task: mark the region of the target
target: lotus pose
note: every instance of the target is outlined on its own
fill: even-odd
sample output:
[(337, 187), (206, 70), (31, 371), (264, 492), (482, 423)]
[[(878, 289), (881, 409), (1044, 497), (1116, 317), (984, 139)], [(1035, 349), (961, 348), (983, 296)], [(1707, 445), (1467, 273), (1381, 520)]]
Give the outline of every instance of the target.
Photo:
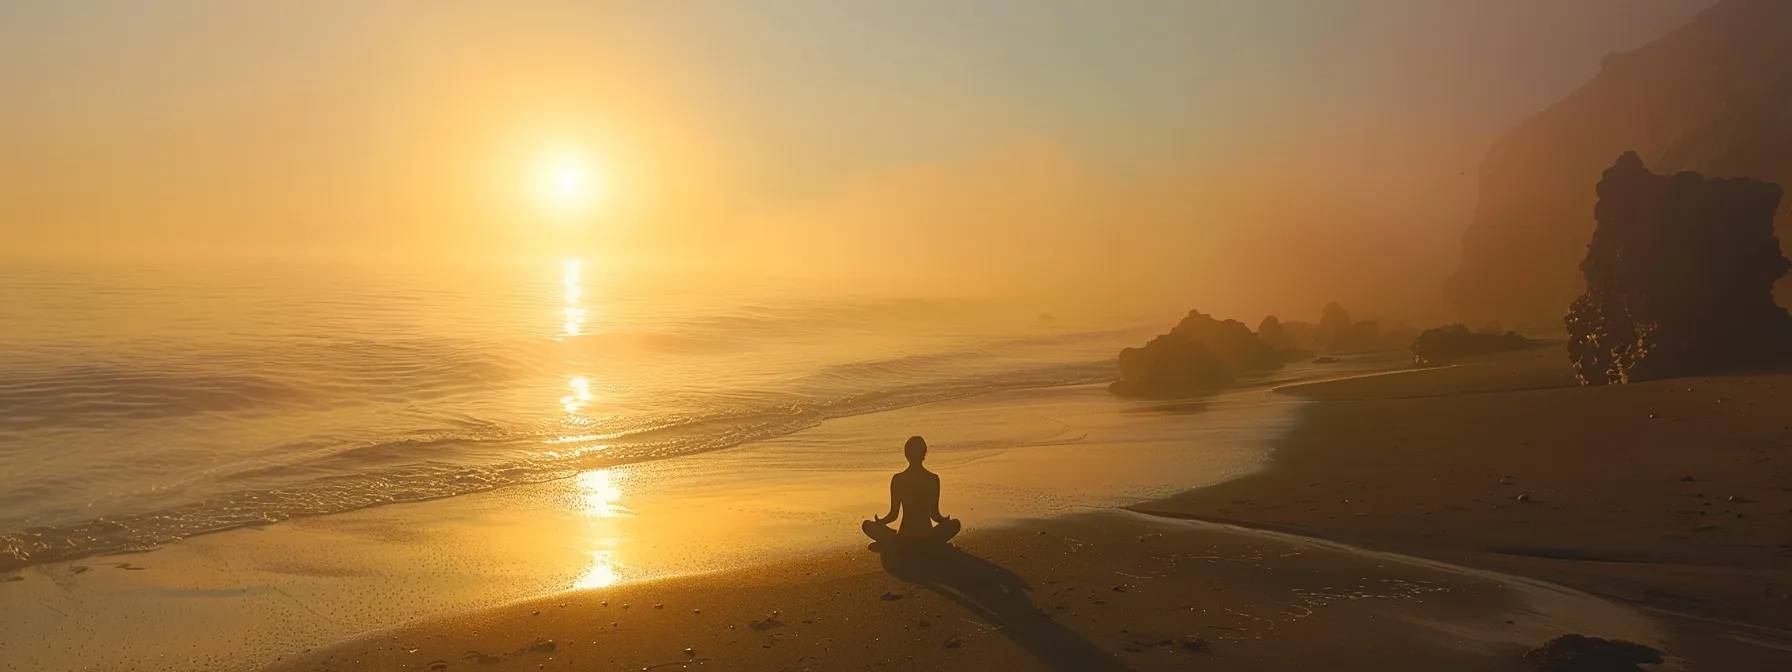
[[(941, 489), (939, 477), (922, 466), (928, 448), (922, 436), (913, 436), (905, 443), (904, 452), (909, 464), (907, 469), (894, 475), (891, 481), (891, 502), (889, 511), (886, 515), (862, 522), (864, 533), (880, 544), (942, 544), (956, 535), (961, 529), (961, 522), (939, 513), (939, 500)], [(897, 520), (900, 514), (901, 524), (897, 530), (890, 529), (889, 524)]]

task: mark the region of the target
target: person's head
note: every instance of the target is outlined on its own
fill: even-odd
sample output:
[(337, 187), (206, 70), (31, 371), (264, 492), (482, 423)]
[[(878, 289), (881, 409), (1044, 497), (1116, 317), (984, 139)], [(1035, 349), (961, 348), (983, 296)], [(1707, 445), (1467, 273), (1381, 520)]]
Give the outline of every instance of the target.
[(920, 464), (925, 458), (927, 450), (927, 445), (924, 439), (920, 436), (912, 436), (907, 441), (904, 447), (904, 455), (911, 464)]

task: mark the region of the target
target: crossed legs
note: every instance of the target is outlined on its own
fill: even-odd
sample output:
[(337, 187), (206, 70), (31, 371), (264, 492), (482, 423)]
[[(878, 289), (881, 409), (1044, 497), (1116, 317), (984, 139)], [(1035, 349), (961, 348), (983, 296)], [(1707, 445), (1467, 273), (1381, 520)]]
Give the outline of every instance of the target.
[(934, 526), (928, 533), (904, 535), (886, 525), (869, 520), (863, 522), (862, 529), (867, 536), (881, 544), (917, 544), (922, 543), (943, 544), (957, 535), (962, 529), (962, 523), (957, 519), (949, 519)]

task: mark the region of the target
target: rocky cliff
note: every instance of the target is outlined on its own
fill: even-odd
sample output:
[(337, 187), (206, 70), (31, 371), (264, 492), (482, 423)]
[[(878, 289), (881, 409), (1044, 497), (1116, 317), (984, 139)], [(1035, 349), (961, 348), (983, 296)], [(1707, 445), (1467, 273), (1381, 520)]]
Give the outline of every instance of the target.
[[(1500, 320), (1523, 329), (1557, 329), (1566, 308), (1586, 288), (1576, 267), (1585, 255), (1594, 225), (1595, 186), (1613, 157), (1631, 150), (1658, 173), (1696, 171), (1708, 177), (1745, 177), (1792, 185), (1792, 0), (1724, 0), (1670, 34), (1636, 51), (1608, 56), (1594, 79), (1555, 105), (1514, 128), (1495, 143), (1481, 165), (1476, 216), (1464, 236), (1461, 262), (1445, 293), (1457, 318), (1470, 321)], [(1775, 224), (1781, 241), (1792, 241), (1792, 214), (1782, 205)], [(1792, 284), (1782, 281), (1775, 289), (1781, 304), (1792, 303)]]

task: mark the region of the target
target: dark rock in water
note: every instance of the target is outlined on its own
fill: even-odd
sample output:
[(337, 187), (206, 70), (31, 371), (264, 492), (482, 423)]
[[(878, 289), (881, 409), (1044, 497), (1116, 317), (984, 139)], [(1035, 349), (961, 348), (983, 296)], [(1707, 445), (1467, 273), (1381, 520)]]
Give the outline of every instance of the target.
[(1558, 637), (1523, 655), (1523, 660), (1541, 672), (1640, 672), (1639, 664), (1658, 664), (1663, 662), (1660, 653), (1649, 647), (1620, 640), (1612, 640), (1573, 634)]
[(1588, 290), (1571, 305), (1564, 321), (1569, 335), (1568, 354), (1582, 384), (1603, 385), (1705, 373), (1755, 365), (1792, 353), (1792, 316), (1774, 302), (1772, 287), (1792, 265), (1782, 253), (1771, 222), (1783, 194), (1778, 185), (1741, 178), (1708, 180), (1692, 172), (1663, 177), (1649, 172), (1634, 153), (1624, 153), (1598, 184), (1597, 225), (1581, 266)]
[(1411, 350), (1415, 365), (1425, 367), (1446, 365), (1460, 358), (1532, 347), (1534, 342), (1515, 332), (1496, 334), (1472, 332), (1464, 325), (1455, 324), (1423, 331), (1412, 343)]
[[(1463, 236), (1461, 262), (1445, 293), (1452, 314), (1473, 324), (1494, 318), (1526, 331), (1554, 328), (1563, 308), (1585, 289), (1576, 270), (1594, 223), (1585, 216), (1593, 207), (1596, 195), (1588, 188), (1619, 153), (1634, 149), (1654, 169), (1667, 173), (1689, 170), (1716, 177), (1746, 176), (1792, 187), (1792, 128), (1785, 115), (1792, 106), (1792, 3), (1781, 0), (1724, 0), (1646, 46), (1606, 57), (1597, 75), (1563, 100), (1520, 124), (1494, 143), (1480, 166), (1474, 220)], [(1777, 221), (1780, 238), (1792, 240), (1792, 204), (1782, 204)], [(1792, 307), (1792, 278), (1777, 285), (1780, 303)]]
[(1229, 385), (1240, 375), (1277, 369), (1282, 366), (1283, 360), (1276, 350), (1265, 344), (1245, 324), (1231, 320), (1221, 321), (1197, 311), (1193, 311), (1168, 333), (1155, 337), (1143, 347), (1122, 349), (1119, 358), (1120, 379), (1109, 387), (1112, 392), (1122, 396), (1153, 398), (1171, 398), (1191, 396)]

